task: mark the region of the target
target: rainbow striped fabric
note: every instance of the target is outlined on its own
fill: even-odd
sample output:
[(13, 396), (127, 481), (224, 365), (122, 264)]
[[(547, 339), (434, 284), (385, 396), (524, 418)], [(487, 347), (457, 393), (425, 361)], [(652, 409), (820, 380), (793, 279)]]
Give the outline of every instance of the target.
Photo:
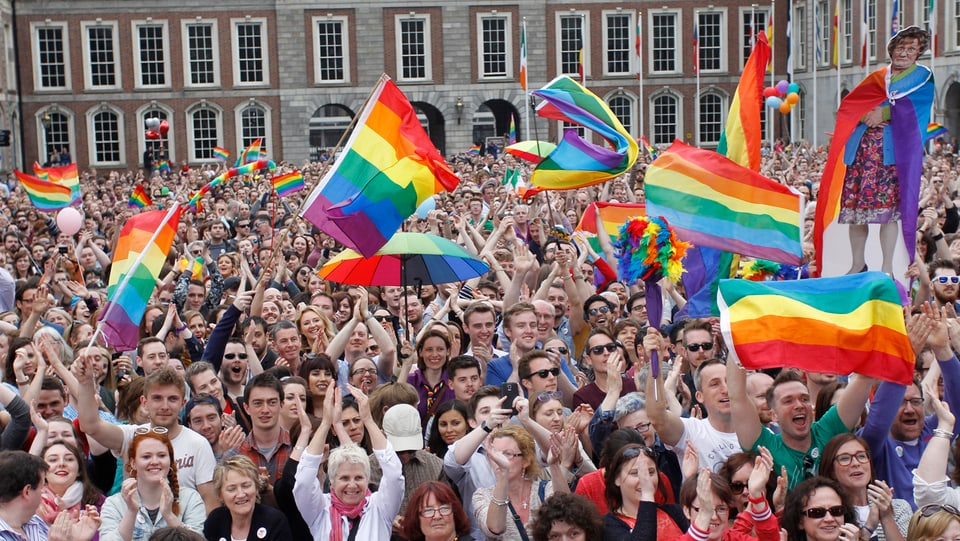
[(229, 159), (230, 153), (228, 149), (222, 147), (216, 146), (213, 149), (213, 157), (218, 160), (225, 162)]
[(760, 113), (763, 101), (764, 76), (767, 64), (771, 56), (771, 51), (765, 34), (761, 31), (758, 35), (756, 43), (744, 67), (739, 84), (732, 100), (725, 128), (717, 148), (717, 153), (726, 156), (736, 163), (756, 171), (760, 170), (762, 134), (761, 130)]
[(15, 170), (15, 175), (34, 206), (39, 210), (46, 212), (55, 212), (72, 205), (80, 203), (79, 180), (75, 179), (75, 188), (73, 184), (65, 184), (59, 180), (46, 180)]
[(326, 233), (367, 257), (372, 256), (397, 230), (405, 219), (412, 214), (427, 199), (444, 190), (453, 191), (460, 180), (449, 167), (422, 127), (411, 104), (389, 77), (384, 74), (357, 120), (356, 126), (343, 150), (313, 191), (304, 207), (302, 215)]
[(128, 204), (128, 208), (142, 208), (152, 204), (152, 200), (142, 185), (137, 185), (131, 194)]
[(301, 190), (305, 187), (303, 174), (299, 171), (295, 171), (282, 175), (272, 177), (271, 181), (275, 190), (280, 197), (283, 197)]
[(915, 358), (907, 335), (898, 289), (891, 277), (879, 272), (867, 272), (838, 277), (774, 282), (755, 282), (747, 280), (721, 280), (719, 290), (720, 324), (731, 358), (749, 369), (758, 369), (791, 366), (807, 370), (838, 374), (858, 373), (901, 384), (910, 384), (914, 372)]
[(948, 133), (948, 129), (944, 126), (938, 123), (933, 122), (928, 124), (924, 138), (925, 141), (934, 138), (944, 135)]
[(162, 159), (157, 162), (157, 167), (158, 171), (162, 174), (170, 174), (171, 170), (170, 162), (166, 159)]
[(576, 124), (594, 132), (607, 141), (613, 148), (594, 144), (579, 136), (575, 129), (567, 129), (556, 149), (538, 164), (531, 177), (531, 184), (544, 189), (563, 190), (592, 185), (611, 179), (630, 170), (636, 161), (640, 150), (637, 143), (604, 101), (568, 76), (560, 76), (533, 93), (544, 100), (537, 107), (537, 114), (542, 117)]
[(641, 135), (640, 139), (639, 141), (643, 148), (651, 159), (656, 159), (658, 156), (656, 149), (651, 145), (645, 135)]
[(517, 142), (517, 137), (515, 120), (512, 114), (510, 120), (508, 138), (508, 144), (513, 144)]
[(480, 145), (473, 145), (467, 149), (465, 153), (468, 154), (475, 155), (479, 155), (481, 151), (481, 149)]
[(249, 163), (254, 162), (264, 157), (266, 153), (264, 148), (262, 150), (262, 138), (258, 138), (251, 143), (247, 148), (242, 151), (234, 166), (237, 167)]
[(164, 263), (175, 238), (182, 207), (176, 203), (167, 211), (156, 210), (138, 214), (126, 221), (120, 234), (115, 251), (110, 274), (107, 303), (101, 317), (102, 331), (107, 345), (118, 351), (135, 350), (138, 340), (138, 329)]
[(71, 197), (75, 200), (80, 200), (80, 187), (78, 169), (76, 164), (74, 163), (63, 166), (53, 166), (46, 168), (41, 167), (36, 161), (34, 164), (34, 170), (38, 178), (67, 186), (71, 189)]
[(647, 216), (644, 204), (595, 202), (587, 206), (577, 226), (574, 231), (583, 231), (594, 234), (598, 234), (596, 220), (598, 213), (604, 229), (612, 241), (619, 236), (621, 226), (632, 217)]
[(647, 215), (665, 217), (676, 230), (679, 237), (696, 245), (711, 247), (778, 262), (799, 265), (802, 259), (801, 230), (802, 199), (799, 193), (733, 162), (715, 152), (691, 147), (677, 140), (647, 168), (645, 178)]
[(39, 163), (35, 161), (34, 164), (34, 171), (36, 176), (44, 180), (48, 180), (48, 174), (46, 168), (42, 167)]

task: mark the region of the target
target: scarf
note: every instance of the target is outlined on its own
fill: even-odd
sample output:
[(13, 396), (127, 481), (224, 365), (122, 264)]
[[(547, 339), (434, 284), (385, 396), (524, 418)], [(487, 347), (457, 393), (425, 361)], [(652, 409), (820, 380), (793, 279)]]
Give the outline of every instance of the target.
[(331, 517), (332, 525), (330, 537), (330, 541), (343, 541), (342, 524), (342, 516), (352, 520), (360, 516), (371, 494), (369, 488), (365, 494), (363, 499), (357, 505), (350, 506), (341, 502), (337, 495), (331, 492), (331, 498), (332, 502), (331, 509)]

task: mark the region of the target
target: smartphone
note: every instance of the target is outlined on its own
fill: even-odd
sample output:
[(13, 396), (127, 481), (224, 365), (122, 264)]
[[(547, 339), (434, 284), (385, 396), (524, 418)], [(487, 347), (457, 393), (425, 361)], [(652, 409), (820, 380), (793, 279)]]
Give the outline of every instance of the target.
[(68, 252), (68, 247), (66, 246), (58, 246), (58, 250), (60, 254), (67, 254)]
[(520, 396), (519, 382), (505, 382), (501, 384), (501, 396), (506, 397), (503, 403), (506, 406), (510, 406), (514, 414), (518, 413), (512, 406), (516, 398)]

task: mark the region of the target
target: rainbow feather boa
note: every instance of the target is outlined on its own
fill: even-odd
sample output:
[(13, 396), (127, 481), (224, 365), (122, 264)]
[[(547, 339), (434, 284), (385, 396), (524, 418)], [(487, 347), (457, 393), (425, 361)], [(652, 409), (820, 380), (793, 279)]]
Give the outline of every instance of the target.
[(630, 285), (638, 281), (657, 281), (665, 277), (676, 283), (684, 271), (681, 261), (690, 245), (678, 239), (666, 220), (662, 217), (639, 216), (630, 219), (621, 226), (619, 236), (614, 243), (617, 255), (619, 275)]

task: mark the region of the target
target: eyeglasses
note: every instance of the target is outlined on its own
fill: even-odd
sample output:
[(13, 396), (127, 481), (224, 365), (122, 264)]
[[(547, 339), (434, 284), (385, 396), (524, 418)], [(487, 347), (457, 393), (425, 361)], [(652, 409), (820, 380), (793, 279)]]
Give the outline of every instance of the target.
[(635, 311), (639, 311), (646, 310), (646, 305), (644, 304), (638, 304), (633, 306), (628, 310), (632, 312)]
[(383, 323), (381, 322), (390, 321), (390, 322), (394, 321), (394, 316), (390, 315), (374, 315), (374, 317), (377, 321)]
[(194, 256), (200, 256), (202, 253), (202, 251), (200, 250), (192, 250), (191, 253)]
[(836, 455), (834, 459), (836, 463), (842, 466), (846, 466), (851, 465), (854, 459), (861, 464), (865, 464), (869, 462), (869, 457), (868, 453), (864, 451), (861, 451), (856, 453), (845, 453)]
[(248, 358), (248, 357), (247, 353), (228, 353), (223, 355), (223, 358), (227, 360), (239, 359), (244, 360)]
[(616, 343), (612, 342), (607, 344), (594, 346), (588, 350), (590, 354), (597, 355), (603, 353), (604, 350), (611, 353), (615, 351), (618, 347)]
[(923, 402), (923, 398), (917, 397), (912, 398), (903, 400), (903, 406), (909, 405), (908, 404), (917, 408), (922, 408), (924, 404)]
[(379, 352), (380, 350), (380, 346), (376, 344), (371, 345), (367, 346), (366, 351), (375, 352)]
[(650, 430), (652, 423), (650, 422), (641, 422), (636, 425), (633, 428), (639, 432), (644, 433)]
[(934, 503), (935, 504), (928, 504), (922, 507), (919, 512), (924, 518), (929, 517), (941, 511), (944, 511), (953, 515), (960, 517), (960, 510), (950, 505)]
[(537, 376), (543, 379), (547, 379), (548, 375), (558, 376), (560, 372), (560, 368), (554, 368), (550, 369), (545, 369), (533, 372), (532, 372), (522, 379), (528, 379), (533, 376)]
[(360, 375), (377, 375), (377, 370), (373, 368), (367, 368), (365, 369), (361, 368), (354, 371), (350, 373), (351, 376)]
[(147, 434), (152, 432), (156, 434), (162, 435), (166, 435), (168, 433), (168, 429), (166, 427), (158, 426), (153, 427), (141, 426), (136, 429), (135, 432), (136, 435), (142, 435)]
[(567, 355), (569, 352), (568, 348), (564, 346), (559, 346), (561, 347), (547, 348), (546, 347), (546, 351), (560, 354), (561, 355)]
[(426, 518), (432, 518), (438, 513), (442, 516), (449, 516), (453, 511), (452, 507), (448, 505), (443, 505), (437, 508), (429, 507), (421, 509), (419, 513), (421, 517)]
[(688, 344), (685, 346), (688, 351), (693, 352), (697, 352), (701, 350), (705, 351), (709, 351), (713, 349), (714, 344), (711, 342), (703, 342), (705, 343), (693, 344)]
[(595, 316), (599, 314), (606, 314), (610, 312), (610, 308), (606, 306), (600, 306), (602, 307), (590, 309), (587, 313), (591, 316)]
[(802, 514), (812, 519), (823, 519), (828, 513), (834, 517), (842, 517), (846, 512), (846, 508), (841, 505), (837, 506), (833, 506), (828, 508), (820, 507), (810, 508), (803, 511)]
[(743, 492), (748, 486), (748, 484), (743, 482), (738, 481), (736, 482), (731, 482), (729, 485), (734, 494), (739, 494)]
[(956, 284), (960, 283), (960, 276), (939, 276), (935, 278), (939, 283), (944, 284), (948, 283)]
[[(714, 508), (714, 513), (719, 516), (728, 514), (730, 509), (726, 506), (721, 505)], [(700, 513), (700, 508), (696, 506), (691, 506), (691, 509), (696, 513)]]
[(894, 49), (894, 53), (900, 53), (915, 54), (919, 52), (919, 49), (915, 47), (907, 47), (899, 46)]

